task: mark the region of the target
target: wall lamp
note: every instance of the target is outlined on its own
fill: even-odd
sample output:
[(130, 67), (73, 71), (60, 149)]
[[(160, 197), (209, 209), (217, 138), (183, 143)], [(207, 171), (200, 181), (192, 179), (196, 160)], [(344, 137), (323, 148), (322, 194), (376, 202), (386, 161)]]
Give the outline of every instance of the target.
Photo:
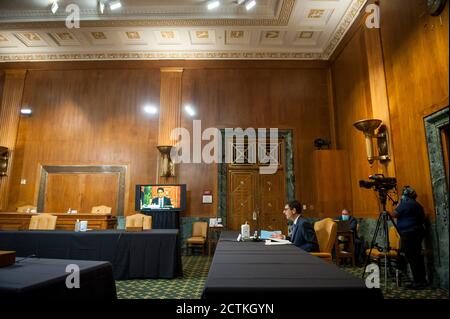
[[(371, 165), (376, 160), (382, 162), (390, 160), (390, 157), (388, 147), (388, 134), (387, 127), (383, 124), (381, 120), (377, 119), (367, 119), (358, 121), (353, 124), (355, 128), (364, 133), (365, 139), (365, 143), (368, 161)], [(373, 140), (375, 137), (377, 140), (377, 150), (378, 152), (377, 156), (374, 156), (373, 147)]]
[(160, 177), (174, 177), (175, 175), (175, 167), (170, 155), (173, 146), (167, 146), (163, 145), (161, 146), (157, 146), (158, 151), (159, 150), (160, 154), (159, 173)]
[(2, 176), (6, 176), (8, 168), (9, 152), (8, 148), (6, 147), (0, 146), (0, 177)]

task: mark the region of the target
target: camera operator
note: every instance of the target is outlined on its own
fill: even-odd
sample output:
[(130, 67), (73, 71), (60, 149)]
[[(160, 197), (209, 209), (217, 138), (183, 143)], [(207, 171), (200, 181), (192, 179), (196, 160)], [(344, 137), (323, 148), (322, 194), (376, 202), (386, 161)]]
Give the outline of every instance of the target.
[(427, 284), (425, 276), (425, 269), (423, 256), (421, 255), (422, 243), (425, 233), (424, 225), (425, 219), (424, 208), (416, 201), (417, 195), (414, 189), (406, 185), (403, 190), (400, 204), (395, 209), (392, 214), (394, 218), (397, 218), (397, 224), (401, 239), (401, 248), (404, 252), (408, 263), (409, 263), (413, 276), (413, 283), (407, 287), (413, 289), (423, 289)]

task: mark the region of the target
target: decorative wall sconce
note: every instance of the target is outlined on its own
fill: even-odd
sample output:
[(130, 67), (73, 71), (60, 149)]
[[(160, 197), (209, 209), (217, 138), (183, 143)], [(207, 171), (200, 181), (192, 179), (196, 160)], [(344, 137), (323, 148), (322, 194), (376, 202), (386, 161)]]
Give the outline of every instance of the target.
[(9, 153), (9, 151), (7, 147), (0, 146), (0, 177), (2, 176), (6, 176), (8, 167)]
[[(365, 120), (361, 120), (354, 123), (355, 128), (364, 133), (365, 137), (367, 157), (369, 163), (372, 164), (376, 160), (382, 162), (390, 160), (390, 157), (388, 147), (388, 134), (387, 127), (383, 124), (381, 120), (375, 119), (367, 119)], [(373, 150), (373, 140), (375, 137), (377, 140), (377, 145), (378, 155), (374, 157)], [(377, 132), (374, 131), (378, 128)]]
[(159, 149), (160, 155), (160, 163), (159, 167), (160, 167), (159, 171), (160, 177), (174, 177), (175, 175), (175, 167), (173, 162), (170, 156), (170, 152), (171, 152), (173, 146), (157, 146), (158, 151)]

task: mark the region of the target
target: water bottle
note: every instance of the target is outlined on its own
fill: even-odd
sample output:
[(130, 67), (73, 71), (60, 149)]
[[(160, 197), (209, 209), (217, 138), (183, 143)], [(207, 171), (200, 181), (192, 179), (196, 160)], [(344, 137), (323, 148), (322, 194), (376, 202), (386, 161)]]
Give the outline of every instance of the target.
[(250, 238), (250, 224), (249, 226), (247, 221), (244, 225), (241, 225), (241, 232), (242, 238)]

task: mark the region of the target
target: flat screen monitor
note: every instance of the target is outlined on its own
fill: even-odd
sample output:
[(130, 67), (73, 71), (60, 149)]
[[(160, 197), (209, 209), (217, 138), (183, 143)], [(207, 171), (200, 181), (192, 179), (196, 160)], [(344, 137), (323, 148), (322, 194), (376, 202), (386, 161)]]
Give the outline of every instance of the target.
[(148, 184), (146, 185), (136, 185), (136, 190), (135, 207), (136, 211), (184, 211), (186, 206), (186, 184)]

